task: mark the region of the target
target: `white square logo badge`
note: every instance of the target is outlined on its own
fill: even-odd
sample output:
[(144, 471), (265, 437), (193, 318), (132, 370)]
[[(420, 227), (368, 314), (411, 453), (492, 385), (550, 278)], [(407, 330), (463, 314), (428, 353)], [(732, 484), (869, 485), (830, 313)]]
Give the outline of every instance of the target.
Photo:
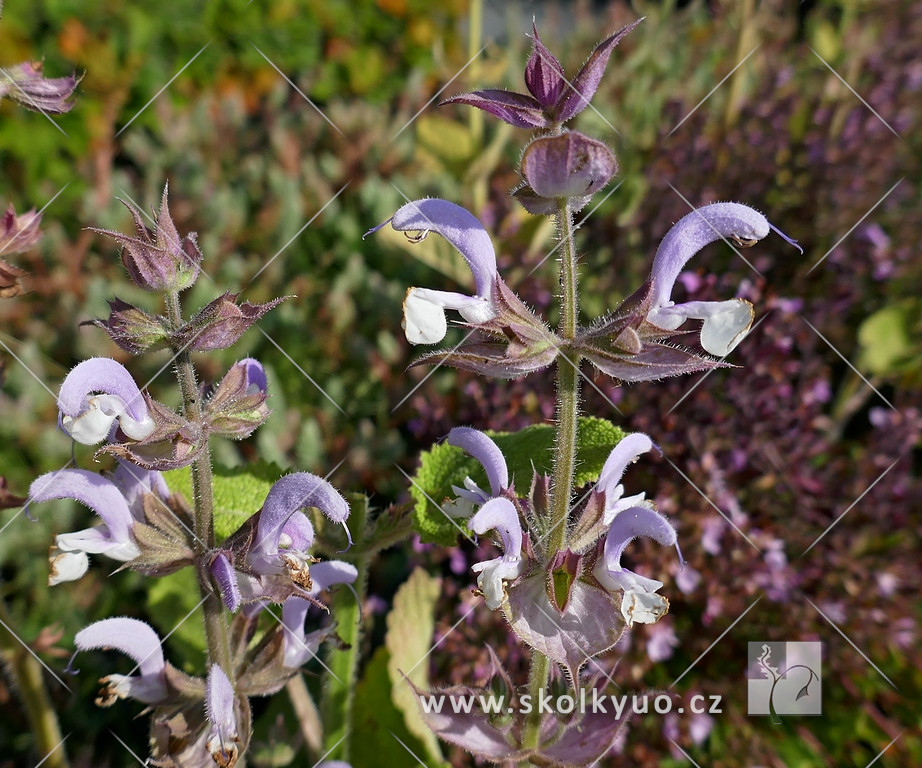
[(820, 642), (764, 642), (748, 642), (748, 706), (747, 711), (749, 715), (768, 715), (775, 719), (783, 715), (820, 715), (822, 708), (822, 681), (821, 677), (822, 647)]

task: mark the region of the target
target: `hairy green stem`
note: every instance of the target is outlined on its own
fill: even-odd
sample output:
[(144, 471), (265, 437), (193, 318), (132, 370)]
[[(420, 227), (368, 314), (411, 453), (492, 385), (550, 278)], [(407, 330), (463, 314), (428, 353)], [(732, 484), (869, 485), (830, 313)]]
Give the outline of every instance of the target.
[[(567, 543), (568, 523), (574, 476), (579, 408), (579, 357), (571, 353), (559, 355), (557, 362), (557, 401), (556, 406), (557, 432), (554, 456), (547, 551), (549, 557), (564, 549)], [(562, 251), (560, 273), (561, 295), (561, 313), (558, 332), (564, 342), (574, 339), (577, 331), (578, 301), (576, 257), (571, 210), (568, 199), (559, 199), (556, 218)], [(540, 700), (541, 691), (547, 688), (551, 669), (548, 657), (533, 650), (529, 680), (529, 692), (532, 702)], [(541, 719), (539, 708), (534, 708), (526, 721), (523, 746), (527, 748), (537, 748)]]
[(41, 665), (10, 629), (11, 619), (2, 600), (0, 600), (0, 660), (9, 671), (15, 690), (22, 702), (33, 734), (35, 751), (43, 757), (42, 764), (51, 768), (67, 768), (69, 764), (58, 720), (45, 685)]
[[(209, 447), (207, 441), (201, 453), (190, 467), (194, 500), (194, 547), (198, 561), (215, 546), (213, 525), (214, 507), (212, 468)], [(235, 671), (232, 666), (228, 628), (223, 602), (211, 586), (207, 570), (200, 566), (197, 570), (205, 627), (209, 665), (217, 662), (231, 681), (235, 682)], [(202, 405), (194, 368), (188, 348), (175, 350), (175, 369), (182, 396), (184, 417), (195, 425), (201, 423)], [(177, 328), (183, 323), (178, 291), (165, 294), (167, 314), (173, 327)]]

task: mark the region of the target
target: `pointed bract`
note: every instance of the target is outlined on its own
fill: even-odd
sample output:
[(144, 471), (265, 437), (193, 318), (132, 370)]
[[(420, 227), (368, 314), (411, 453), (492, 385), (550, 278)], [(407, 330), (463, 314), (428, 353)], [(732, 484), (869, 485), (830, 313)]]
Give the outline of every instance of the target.
[(549, 123), (540, 103), (533, 97), (520, 93), (495, 89), (486, 89), (456, 96), (441, 102), (440, 106), (457, 103), (481, 109), (516, 127), (530, 129), (546, 127)]
[(545, 110), (554, 107), (567, 85), (565, 80), (563, 67), (557, 59), (541, 42), (536, 25), (533, 21), (533, 50), (525, 69), (525, 83), (530, 92)]
[(165, 186), (155, 231), (148, 228), (143, 222), (141, 212), (129, 203), (122, 201), (131, 214), (135, 227), (135, 236), (131, 237), (115, 231), (95, 228), (90, 229), (115, 240), (122, 246), (121, 259), (134, 283), (145, 290), (159, 293), (185, 290), (192, 285), (198, 276), (202, 255), (197, 246), (195, 232), (181, 238), (171, 218), (168, 207), (168, 188)]
[(135, 355), (166, 347), (169, 341), (169, 330), (165, 318), (157, 317), (119, 299), (109, 300), (110, 315), (107, 320), (98, 319), (87, 323), (104, 329), (113, 342), (125, 351)]
[(562, 93), (554, 110), (555, 117), (560, 122), (566, 122), (586, 108), (593, 97), (600, 83), (612, 51), (624, 37), (644, 20), (641, 18), (623, 28), (600, 43), (593, 51), (588, 60), (574, 78), (570, 86)]

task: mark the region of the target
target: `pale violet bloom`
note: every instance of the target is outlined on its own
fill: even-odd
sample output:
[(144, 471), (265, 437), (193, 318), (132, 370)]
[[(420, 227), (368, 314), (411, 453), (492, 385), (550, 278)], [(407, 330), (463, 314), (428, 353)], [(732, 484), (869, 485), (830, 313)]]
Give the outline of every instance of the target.
[(272, 486), (260, 511), (226, 540), (213, 559), (210, 567), (226, 605), (233, 611), (242, 603), (264, 600), (283, 602), (291, 595), (310, 595), (313, 587), (311, 565), (317, 561), (309, 552), (314, 540), (314, 527), (301, 509), (315, 507), (333, 522), (344, 526), (350, 546), (352, 541), (346, 522), (349, 514), (348, 502), (326, 481), (310, 473), (300, 472), (282, 477)]
[(499, 608), (506, 599), (506, 582), (514, 580), (524, 572), (527, 563), (522, 555), (523, 534), (516, 508), (512, 502), (504, 498), (492, 498), (484, 504), (471, 520), (470, 529), (480, 536), (490, 530), (496, 530), (499, 534), (503, 547), (503, 556), (490, 560), (476, 563), (471, 567), (478, 575), (477, 584), (485, 599), (487, 606), (492, 610)]
[(457, 494), (457, 499), (442, 506), (443, 511), (451, 518), (469, 518), (473, 513), (475, 508), (498, 496), (509, 487), (509, 479), (507, 465), (500, 449), (492, 439), (481, 431), (466, 427), (456, 427), (450, 431), (447, 440), (448, 444), (458, 447), (474, 458), (485, 468), (490, 488), (489, 493), (480, 488), (469, 476), (464, 479), (464, 487), (452, 486), (453, 491)]
[(688, 319), (703, 320), (700, 338), (702, 347), (709, 353), (718, 357), (724, 357), (744, 338), (752, 324), (754, 314), (752, 306), (748, 301), (737, 299), (722, 301), (698, 301), (676, 304), (670, 299), (675, 282), (687, 262), (706, 245), (719, 239), (727, 239), (742, 247), (750, 246), (767, 236), (772, 227), (762, 214), (743, 204), (726, 202), (704, 206), (686, 215), (671, 228), (657, 250), (652, 269), (652, 304), (646, 320), (654, 325), (668, 331), (675, 331)]
[(79, 579), (87, 572), (89, 561), (88, 554), (103, 554), (110, 558), (123, 562), (128, 562), (141, 555), (132, 533), (132, 527), (142, 513), (137, 495), (145, 491), (144, 482), (158, 490), (163, 480), (158, 474), (137, 470), (139, 475), (134, 484), (125, 475), (126, 469), (119, 478), (121, 486), (95, 473), (83, 470), (64, 469), (40, 476), (30, 486), (30, 504), (65, 498), (78, 501), (93, 510), (103, 521), (103, 525), (75, 532), (57, 535), (49, 556), (51, 564), (49, 585)]
[(58, 397), (59, 418), (62, 428), (77, 442), (88, 445), (94, 445), (106, 439), (116, 424), (129, 439), (142, 440), (154, 432), (155, 424), (149, 413), (144, 396), (127, 370), (115, 360), (100, 357), (86, 360), (77, 365), (64, 379)]
[(169, 692), (166, 675), (166, 666), (159, 637), (149, 625), (142, 621), (125, 617), (118, 617), (97, 621), (76, 634), (75, 643), (78, 652), (99, 649), (114, 649), (128, 656), (136, 662), (138, 675), (108, 675), (100, 680), (103, 685), (96, 703), (100, 706), (109, 706), (119, 699), (132, 698), (148, 704), (157, 704), (167, 699)]
[(664, 583), (640, 575), (621, 566), (621, 555), (628, 544), (639, 535), (650, 538), (665, 546), (677, 545), (677, 534), (664, 516), (649, 507), (634, 507), (620, 511), (614, 518), (607, 532), (602, 557), (598, 560), (593, 573), (599, 583), (613, 592), (621, 590), (621, 611), (628, 628), (635, 623), (654, 623), (668, 611), (669, 604), (666, 598), (655, 593)]
[[(445, 200), (433, 198), (414, 201), (402, 206), (389, 221), (395, 230), (417, 234), (414, 239), (422, 240), (431, 230), (448, 240), (464, 257), (474, 277), (475, 291), (472, 295), (414, 287), (408, 290), (404, 303), (404, 327), (406, 338), (413, 344), (433, 344), (443, 340), (447, 331), (446, 309), (457, 310), (468, 323), (485, 323), (494, 318), (497, 312), (493, 305), (494, 286), (498, 276), (494, 249), (489, 237), (479, 220), (462, 207)], [(376, 231), (389, 222), (385, 222), (368, 233)]]
[[(285, 630), (283, 643), (285, 667), (296, 668), (300, 667), (315, 657), (320, 644), (332, 632), (329, 627), (319, 629), (310, 633), (305, 633), (304, 623), (312, 601), (292, 595), (282, 605), (282, 623)], [(311, 569), (312, 588), (308, 591), (312, 598), (336, 584), (353, 584), (359, 573), (355, 566), (349, 563), (338, 561), (328, 561), (315, 564)]]
[(605, 506), (602, 525), (609, 526), (620, 511), (643, 504), (645, 497), (644, 492), (624, 498), (624, 487), (621, 483), (621, 479), (629, 464), (634, 462), (644, 453), (648, 453), (654, 446), (649, 437), (642, 433), (631, 433), (622, 438), (611, 452), (602, 469), (595, 489), (605, 492)]
[(233, 766), (238, 760), (240, 738), (237, 731), (237, 721), (235, 709), (235, 696), (233, 687), (228, 677), (218, 664), (212, 664), (207, 677), (205, 689), (205, 709), (210, 728), (208, 733), (206, 747), (217, 766)]

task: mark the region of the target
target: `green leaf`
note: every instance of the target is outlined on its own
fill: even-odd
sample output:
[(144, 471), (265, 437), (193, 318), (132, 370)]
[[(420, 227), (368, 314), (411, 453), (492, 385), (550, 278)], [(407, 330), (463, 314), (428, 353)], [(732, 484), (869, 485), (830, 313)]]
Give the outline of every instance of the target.
[(402, 712), (407, 729), (424, 744), (427, 753), (435, 762), (442, 762), (443, 758), (437, 738), (422, 720), (415, 693), (408, 681), (412, 682), (417, 688), (429, 690), (428, 666), (425, 660), (431, 648), (435, 624), (435, 606), (441, 590), (440, 580), (431, 576), (421, 568), (417, 568), (395, 594), (392, 609), (387, 617), (387, 631), (385, 642), (389, 655), (387, 667), (392, 686), (391, 701)]
[[(418, 740), (408, 732), (403, 716), (391, 700), (391, 683), (388, 673), (389, 658), (386, 647), (380, 645), (367, 665), (363, 679), (357, 684), (354, 717), (354, 736), (352, 743), (350, 761), (353, 766), (392, 765), (408, 765), (408, 749), (415, 755), (424, 756), (425, 750)], [(443, 763), (430, 762), (431, 766), (442, 767)]]
[[(270, 488), (285, 472), (275, 464), (264, 461), (242, 467), (228, 467), (217, 465), (213, 468), (215, 509), (214, 526), (216, 541), (220, 542), (236, 530), (247, 519), (261, 508)], [(189, 467), (164, 473), (164, 477), (172, 493), (182, 493), (191, 504), (193, 499), (191, 473)]]
[(882, 375), (897, 372), (901, 364), (907, 362), (919, 345), (919, 339), (913, 339), (913, 323), (919, 316), (919, 307), (914, 301), (905, 301), (900, 303), (887, 305), (866, 318), (859, 327), (858, 338), (860, 348), (859, 367), (873, 374)]
[[(421, 455), (421, 462), (410, 490), (415, 503), (414, 524), (424, 541), (448, 547), (456, 543), (458, 531), (453, 522), (447, 519), (437, 505), (448, 499), (456, 498), (451, 485), (462, 486), (465, 478), (470, 476), (481, 488), (488, 488), (485, 472), (479, 462), (468, 456), (459, 448), (440, 442)], [(534, 425), (515, 433), (486, 432), (494, 439), (506, 458), (511, 480), (520, 494), (526, 492), (530, 486), (534, 470), (543, 474), (551, 472), (556, 428), (552, 425)], [(575, 487), (581, 486), (597, 480), (606, 459), (613, 448), (627, 433), (607, 420), (594, 417), (581, 417), (579, 422)]]
[(160, 635), (167, 638), (165, 642), (175, 653), (167, 652), (166, 656), (174, 660), (181, 659), (188, 665), (196, 659), (197, 667), (184, 666), (185, 671), (193, 673), (204, 673), (207, 649), (201, 612), (195, 609), (201, 597), (193, 568), (185, 568), (172, 574), (151, 581), (147, 596), (147, 606), (149, 614)]

